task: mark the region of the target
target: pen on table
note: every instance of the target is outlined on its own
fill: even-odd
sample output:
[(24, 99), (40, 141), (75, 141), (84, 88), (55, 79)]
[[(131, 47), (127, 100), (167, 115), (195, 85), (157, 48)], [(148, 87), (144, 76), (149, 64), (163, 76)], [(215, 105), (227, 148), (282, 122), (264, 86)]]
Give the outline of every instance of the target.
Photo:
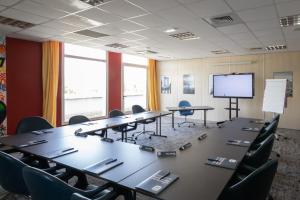
[(170, 175), (170, 171), (169, 171), (159, 179), (161, 180), (165, 178)]
[(111, 160), (104, 164), (106, 164), (107, 165), (116, 161), (118, 160), (116, 159), (112, 159), (114, 160)]
[(69, 148), (64, 150), (61, 152), (65, 152), (70, 151), (75, 149), (73, 148)]

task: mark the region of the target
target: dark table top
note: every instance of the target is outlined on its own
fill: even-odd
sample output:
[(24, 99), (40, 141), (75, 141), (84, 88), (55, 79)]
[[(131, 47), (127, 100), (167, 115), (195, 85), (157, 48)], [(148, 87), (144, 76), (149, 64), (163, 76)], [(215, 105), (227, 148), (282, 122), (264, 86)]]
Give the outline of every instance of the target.
[(241, 161), (248, 150), (248, 147), (240, 147), (226, 144), (227, 140), (235, 139), (246, 140), (253, 142), (259, 133), (255, 132), (246, 132), (241, 130), (242, 127), (256, 127), (262, 125), (250, 124), (248, 119), (237, 119), (226, 123), (225, 127), (211, 129), (206, 131), (208, 135), (206, 139), (200, 141), (195, 138), (192, 142), (192, 147), (183, 151), (177, 151), (177, 156), (172, 158), (162, 158), (120, 182), (120, 184), (126, 187), (134, 189), (135, 186), (159, 170), (166, 169), (179, 176), (179, 179), (163, 192), (156, 197), (160, 199), (177, 200), (187, 199), (192, 200), (204, 199), (207, 200), (216, 200), (225, 186), (230, 179), (234, 172), (234, 170), (225, 169), (206, 165), (205, 162), (208, 157), (222, 156), (223, 157), (235, 159)]
[(214, 108), (209, 106), (191, 106), (189, 107), (166, 107), (167, 110), (171, 111), (175, 111), (190, 110), (214, 110)]

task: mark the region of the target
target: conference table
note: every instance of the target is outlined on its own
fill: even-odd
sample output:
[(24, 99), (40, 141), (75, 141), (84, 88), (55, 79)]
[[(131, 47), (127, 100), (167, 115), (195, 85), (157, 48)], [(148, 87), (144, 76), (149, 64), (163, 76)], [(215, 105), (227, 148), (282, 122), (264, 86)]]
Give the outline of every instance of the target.
[[(158, 171), (166, 169), (179, 176), (179, 179), (158, 195), (145, 194), (159, 199), (172, 200), (183, 199), (196, 200), (200, 199), (211, 200), (216, 200), (236, 170), (227, 169), (211, 166), (204, 164), (209, 157), (219, 156), (234, 159), (240, 162), (248, 151), (249, 147), (244, 147), (229, 145), (225, 143), (229, 140), (246, 140), (252, 143), (260, 132), (245, 131), (241, 128), (250, 127), (261, 129), (263, 125), (252, 123), (253, 119), (239, 118), (231, 121), (227, 121), (222, 128), (213, 128), (205, 131), (207, 138), (198, 141), (197, 136), (190, 141), (192, 146), (183, 151), (176, 150), (177, 154), (176, 157), (170, 157), (160, 158), (155, 154), (162, 149), (151, 152), (141, 150), (138, 145), (116, 141), (112, 143), (103, 141), (97, 136), (80, 137), (74, 136), (73, 131), (82, 125), (73, 125), (51, 129), (52, 133), (37, 135), (28, 133), (0, 138), (1, 143), (12, 146), (21, 151), (45, 158), (64, 166), (85, 172), (88, 167), (110, 158), (116, 159), (124, 163), (102, 174), (89, 174), (95, 177), (112, 182), (118, 185), (131, 190), (136, 194), (136, 185), (137, 185)], [(25, 147), (19, 147), (22, 143), (37, 139), (42, 139), (46, 138), (47, 142), (41, 144)], [(53, 152), (60, 151), (71, 148), (75, 148), (76, 152), (53, 158)], [(139, 121), (141, 118), (132, 117)], [(55, 137), (51, 136), (53, 133)]]
[(204, 127), (207, 127), (207, 111), (210, 110), (214, 110), (214, 108), (209, 106), (191, 106), (187, 107), (166, 107), (167, 110), (172, 112), (172, 127), (175, 131), (174, 120), (175, 115), (174, 117), (175, 112), (179, 111), (183, 111), (194, 110), (192, 111), (203, 110), (204, 112)]

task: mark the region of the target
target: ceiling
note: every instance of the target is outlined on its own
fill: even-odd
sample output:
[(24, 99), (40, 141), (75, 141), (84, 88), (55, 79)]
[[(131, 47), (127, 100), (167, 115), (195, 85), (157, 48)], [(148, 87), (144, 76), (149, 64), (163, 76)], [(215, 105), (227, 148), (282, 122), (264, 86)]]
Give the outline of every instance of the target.
[[(197, 58), (219, 56), (210, 51), (225, 51), (229, 55), (240, 55), (266, 52), (265, 47), (271, 45), (288, 45), (286, 51), (300, 50), (300, 32), (295, 31), (295, 27), (281, 27), (279, 21), (280, 17), (300, 14), (300, 0), (106, 0), (106, 3), (96, 6), (92, 6), (78, 0), (0, 0), (0, 16), (16, 19), (35, 24), (32, 28), (23, 29), (0, 24), (0, 33), (13, 37), (39, 41), (44, 41), (52, 39), (70, 43), (113, 51), (135, 54), (148, 50), (158, 52), (154, 54), (144, 54), (144, 56), (160, 60)], [(224, 14), (234, 13), (241, 19), (240, 23), (233, 25), (217, 28), (211, 25), (204, 19)], [(171, 28), (178, 28), (174, 33), (191, 32), (199, 39), (193, 40), (181, 40), (171, 37), (164, 31)], [(96, 38), (73, 33), (81, 30), (89, 30), (109, 35)], [(129, 47), (121, 49), (105, 46), (114, 43), (119, 43)], [(263, 47), (263, 50), (249, 50), (258, 47)]]

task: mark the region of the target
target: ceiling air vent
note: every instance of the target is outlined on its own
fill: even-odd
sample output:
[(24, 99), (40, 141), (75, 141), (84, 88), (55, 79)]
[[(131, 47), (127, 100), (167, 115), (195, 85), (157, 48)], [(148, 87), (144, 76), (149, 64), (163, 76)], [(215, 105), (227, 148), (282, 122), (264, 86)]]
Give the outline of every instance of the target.
[(285, 45), (274, 45), (270, 46), (267, 46), (266, 49), (268, 51), (274, 51), (287, 49), (287, 46)]
[(184, 33), (179, 33), (168, 35), (170, 36), (177, 39), (182, 40), (193, 40), (201, 38), (199, 37), (194, 34), (190, 32), (182, 32)]
[(219, 27), (229, 26), (232, 25), (242, 23), (242, 21), (238, 15), (234, 13), (228, 13), (230, 14), (220, 15), (214, 16), (210, 18), (205, 18), (204, 20), (208, 22), (208, 23), (216, 28)]
[(300, 15), (291, 15), (293, 16), (288, 16), (280, 18), (280, 23), (281, 27), (285, 27), (294, 26), (300, 25)]
[(109, 36), (109, 35), (93, 31), (89, 30), (83, 30), (79, 31), (75, 32), (75, 33), (86, 36), (90, 37), (97, 38), (108, 36)]
[(111, 43), (113, 44), (108, 44), (104, 46), (120, 49), (127, 48), (130, 46), (128, 46), (123, 44), (117, 43)]
[(230, 51), (226, 50), (214, 50), (216, 51), (211, 51), (211, 53), (219, 55), (221, 54), (225, 54), (232, 53)]
[(88, 4), (92, 6), (96, 6), (112, 1), (110, 0), (79, 0), (81, 1)]
[(6, 25), (10, 26), (24, 29), (29, 28), (35, 26), (35, 24), (29, 23), (27, 22), (14, 19), (1, 16), (0, 17), (0, 24)]

